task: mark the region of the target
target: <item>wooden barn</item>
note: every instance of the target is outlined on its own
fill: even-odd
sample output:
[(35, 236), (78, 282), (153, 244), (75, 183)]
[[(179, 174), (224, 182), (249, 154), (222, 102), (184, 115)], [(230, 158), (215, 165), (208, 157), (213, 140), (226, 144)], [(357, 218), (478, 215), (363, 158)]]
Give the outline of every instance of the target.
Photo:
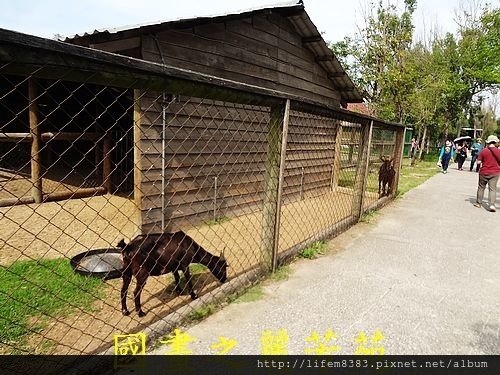
[[(233, 215), (261, 204), (263, 199), (265, 163), (269, 122), (273, 115), (271, 108), (254, 105), (234, 104), (230, 97), (224, 102), (190, 97), (186, 98), (163, 92), (134, 90), (136, 136), (141, 142), (135, 142), (135, 173), (123, 173), (134, 178), (136, 203), (142, 212), (140, 225), (143, 231), (171, 228), (212, 218), (223, 217), (229, 212)], [(306, 101), (332, 108), (346, 107), (347, 103), (362, 102), (361, 96), (309, 17), (301, 1), (277, 6), (212, 17), (202, 17), (135, 26), (124, 29), (109, 29), (67, 38), (66, 42), (164, 64), (293, 95)], [(318, 116), (291, 112), (290, 135), (284, 191), (285, 198), (311, 191), (320, 191), (331, 187), (337, 125)]]

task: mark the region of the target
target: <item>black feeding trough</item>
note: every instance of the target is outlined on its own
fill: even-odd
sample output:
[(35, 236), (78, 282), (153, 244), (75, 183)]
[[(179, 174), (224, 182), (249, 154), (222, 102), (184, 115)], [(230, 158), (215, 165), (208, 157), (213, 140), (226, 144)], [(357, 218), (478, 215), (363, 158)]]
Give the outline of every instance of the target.
[(70, 263), (75, 272), (82, 275), (97, 277), (105, 280), (114, 279), (121, 277), (122, 273), (123, 264), (122, 260), (121, 249), (117, 248), (103, 248), (101, 249), (97, 249), (84, 252), (77, 255), (70, 260)]

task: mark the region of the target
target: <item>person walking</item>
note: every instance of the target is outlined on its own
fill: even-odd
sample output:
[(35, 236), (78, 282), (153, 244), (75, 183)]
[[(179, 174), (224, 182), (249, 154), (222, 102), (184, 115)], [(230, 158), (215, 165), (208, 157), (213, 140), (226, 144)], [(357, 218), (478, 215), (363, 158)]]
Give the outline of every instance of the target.
[(474, 204), (475, 207), (481, 207), (485, 189), (487, 184), (489, 189), (488, 198), (489, 211), (493, 212), (497, 211), (495, 206), (496, 198), (497, 183), (500, 175), (500, 150), (496, 146), (499, 142), (498, 136), (490, 135), (486, 141), (486, 146), (479, 154), (477, 158), (477, 163), (480, 165), (478, 186), (476, 200)]
[[(476, 142), (471, 146), (471, 154), (470, 171), (472, 171), (475, 163), (479, 154), (482, 150), (483, 149), (482, 140), (481, 138), (477, 138)], [(476, 167), (476, 172), (479, 172), (479, 164), (477, 164)]]
[(412, 138), (411, 141), (410, 158), (413, 159), (417, 150), (418, 150), (418, 144), (415, 139), (416, 138)]
[(458, 165), (458, 170), (463, 170), (463, 164), (465, 163), (467, 156), (468, 146), (467, 148), (467, 143), (464, 141), (462, 145), (457, 148), (458, 155), (457, 159)]
[(442, 169), (442, 173), (446, 174), (449, 164), (450, 161), (453, 157), (454, 153), (454, 149), (452, 145), (451, 141), (447, 140), (443, 146), (442, 146), (440, 151), (438, 165), (441, 164)]

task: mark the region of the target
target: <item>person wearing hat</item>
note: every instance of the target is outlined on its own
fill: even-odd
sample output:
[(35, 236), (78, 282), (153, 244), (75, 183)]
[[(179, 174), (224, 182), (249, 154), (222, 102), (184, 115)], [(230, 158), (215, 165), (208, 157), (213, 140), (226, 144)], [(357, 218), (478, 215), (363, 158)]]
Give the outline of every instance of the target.
[(479, 154), (477, 158), (477, 162), (480, 166), (478, 187), (476, 201), (473, 206), (481, 207), (482, 202), (486, 186), (487, 184), (489, 189), (488, 196), (488, 201), (489, 211), (495, 212), (496, 208), (495, 204), (496, 198), (497, 183), (500, 175), (500, 150), (496, 146), (499, 142), (498, 136), (490, 135), (486, 140), (486, 146)]
[(442, 173), (446, 174), (449, 164), (450, 161), (453, 157), (454, 153), (454, 149), (452, 144), (450, 140), (446, 140), (445, 144), (442, 146), (440, 151), (438, 165), (441, 165), (442, 169)]
[[(482, 151), (483, 147), (481, 138), (477, 138), (475, 143), (471, 146), (471, 154), (470, 171), (472, 171), (474, 167), (474, 165), (477, 159), (478, 154)], [(479, 164), (477, 164), (476, 167), (476, 172), (479, 172)]]

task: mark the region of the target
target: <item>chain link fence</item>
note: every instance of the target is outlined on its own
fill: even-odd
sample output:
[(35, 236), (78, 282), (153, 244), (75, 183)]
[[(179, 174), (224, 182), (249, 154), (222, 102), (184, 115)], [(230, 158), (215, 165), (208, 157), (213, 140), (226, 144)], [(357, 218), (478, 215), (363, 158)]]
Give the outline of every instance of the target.
[[(363, 214), (395, 197), (405, 128), (343, 110), (322, 107), (288, 95), (136, 60), (39, 39), (19, 39), (16, 33), (1, 32), (0, 59), (0, 354), (14, 353), (81, 354), (106, 352), (113, 343), (113, 334), (144, 332), (156, 338), (186, 319), (195, 317), (201, 307), (222, 304), (231, 293), (237, 293), (315, 242), (333, 236), (357, 222)], [(176, 291), (173, 274), (148, 278), (141, 297), (145, 318), (135, 313), (123, 316), (120, 304), (121, 272), (103, 279), (82, 275), (109, 265), (119, 269), (114, 258), (105, 258), (103, 254), (115, 254), (121, 262), (119, 242), (163, 232), (177, 232), (215, 257), (223, 256), (227, 263), (227, 282), (222, 284), (209, 259), (194, 256), (188, 271), (199, 299), (192, 301), (185, 279)], [(381, 157), (391, 158), (397, 175), (391, 180), (392, 194), (383, 198), (378, 190)], [(133, 291), (128, 292), (128, 305), (133, 304)], [(171, 239), (180, 250), (184, 242)], [(85, 263), (86, 255), (100, 255)]]

